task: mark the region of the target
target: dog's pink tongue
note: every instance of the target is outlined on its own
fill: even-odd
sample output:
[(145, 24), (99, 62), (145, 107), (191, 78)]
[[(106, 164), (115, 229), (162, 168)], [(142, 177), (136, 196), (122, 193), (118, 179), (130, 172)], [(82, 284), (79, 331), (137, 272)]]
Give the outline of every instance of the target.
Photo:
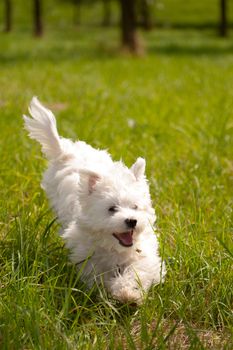
[(121, 233), (117, 235), (122, 244), (126, 246), (131, 246), (133, 243), (133, 232), (125, 232)]

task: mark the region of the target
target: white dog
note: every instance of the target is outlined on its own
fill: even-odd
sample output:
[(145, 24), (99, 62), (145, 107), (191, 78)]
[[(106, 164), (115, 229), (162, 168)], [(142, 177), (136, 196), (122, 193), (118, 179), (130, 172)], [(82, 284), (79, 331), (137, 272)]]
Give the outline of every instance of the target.
[(62, 236), (71, 252), (71, 260), (77, 265), (83, 278), (90, 286), (95, 282), (102, 282), (107, 290), (115, 298), (122, 302), (141, 302), (144, 292), (148, 290), (152, 284), (157, 284), (162, 281), (165, 274), (165, 267), (158, 253), (158, 245), (153, 227), (156, 217), (152, 207), (148, 184), (145, 175), (145, 160), (139, 157), (129, 170), (121, 161), (113, 161), (108, 153), (103, 150), (97, 150), (82, 141), (73, 142), (58, 135), (55, 118), (51, 111), (47, 109), (34, 97), (31, 102), (29, 110), (32, 118), (24, 116), (25, 126), (31, 138), (36, 139), (42, 146), (42, 150), (49, 161), (49, 165), (43, 177), (42, 186), (46, 192), (62, 226)]

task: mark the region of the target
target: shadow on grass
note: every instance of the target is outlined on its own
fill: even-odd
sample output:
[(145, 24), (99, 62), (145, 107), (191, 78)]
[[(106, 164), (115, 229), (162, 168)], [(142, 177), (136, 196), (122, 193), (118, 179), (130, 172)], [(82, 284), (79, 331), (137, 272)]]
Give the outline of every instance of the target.
[[(163, 22), (157, 21), (156, 24), (156, 28), (166, 28), (168, 27), (174, 29), (185, 30), (189, 29), (194, 30), (192, 29), (200, 30), (204, 30), (211, 29), (217, 33), (218, 35), (219, 27), (218, 23), (210, 21), (207, 21), (198, 23), (194, 21), (189, 21), (191, 20), (184, 22)], [(228, 23), (228, 28), (229, 30), (233, 28), (233, 22), (229, 22), (231, 23)]]
[(95, 60), (99, 61), (107, 59), (116, 57), (118, 54), (117, 49), (104, 47), (102, 49), (95, 47), (88, 49), (78, 48), (72, 47), (68, 48), (61, 48), (60, 46), (56, 46), (48, 48), (36, 50), (33, 49), (29, 51), (19, 52), (12, 52), (0, 53), (0, 65), (14, 65), (18, 63), (45, 63), (49, 62), (54, 63), (73, 62), (83, 60)]
[[(3, 33), (1, 36), (3, 47), (0, 53), (0, 65), (11, 66), (16, 64), (53, 63), (74, 62), (82, 60), (90, 61), (103, 61), (112, 58), (118, 58), (123, 55), (119, 49), (119, 38), (116, 31), (112, 32), (97, 30), (93, 32), (84, 31), (78, 34), (73, 32), (68, 33), (58, 33), (60, 32), (49, 33), (39, 40), (28, 36), (24, 33), (14, 34), (6, 37)], [(204, 55), (213, 56), (233, 54), (233, 43), (230, 39), (220, 39), (213, 32), (203, 31), (190, 31), (161, 30), (157, 32), (154, 31), (146, 35), (148, 53), (152, 55), (177, 56), (202, 56)]]
[(150, 45), (148, 51), (153, 54), (161, 55), (178, 56), (201, 56), (205, 55), (212, 56), (217, 56), (224, 55), (233, 54), (233, 44), (229, 42), (229, 44), (225, 46), (210, 45), (206, 46), (203, 44), (198, 45), (194, 44), (194, 45), (187, 44), (171, 43), (164, 45)]
[[(122, 56), (120, 52), (117, 49), (104, 47), (102, 49), (98, 48), (94, 48), (91, 50), (66, 49), (61, 52), (60, 47), (47, 50), (40, 50), (37, 52), (5, 53), (0, 55), (0, 65), (9, 66), (22, 63), (44, 63), (48, 62), (52, 63), (77, 62), (81, 60), (96, 61), (104, 61), (110, 59), (118, 58)], [(210, 56), (233, 55), (233, 44), (225, 47), (207, 46), (208, 47), (193, 45), (195, 46), (182, 45), (174, 43), (175, 44), (168, 44), (163, 46), (155, 45), (149, 45), (148, 49), (148, 53), (153, 55), (160, 56)]]

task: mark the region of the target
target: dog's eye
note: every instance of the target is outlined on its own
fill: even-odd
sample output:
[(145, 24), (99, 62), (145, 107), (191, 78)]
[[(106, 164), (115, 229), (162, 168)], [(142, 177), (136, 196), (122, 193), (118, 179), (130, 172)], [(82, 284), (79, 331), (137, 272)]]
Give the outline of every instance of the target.
[(132, 208), (132, 209), (137, 210), (138, 208), (137, 204), (136, 206), (135, 204)]
[(118, 208), (117, 210), (117, 206), (112, 206), (107, 210), (112, 213), (113, 213), (117, 212)]

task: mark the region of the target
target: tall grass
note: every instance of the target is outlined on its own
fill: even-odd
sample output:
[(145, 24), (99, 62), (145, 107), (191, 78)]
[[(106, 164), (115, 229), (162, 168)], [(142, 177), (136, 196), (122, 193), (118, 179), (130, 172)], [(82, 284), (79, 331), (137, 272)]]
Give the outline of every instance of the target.
[[(159, 30), (146, 35), (149, 55), (140, 59), (120, 56), (117, 52), (118, 32), (114, 29), (104, 30), (100, 28), (85, 29), (75, 32), (70, 28), (67, 32), (51, 29), (42, 41), (36, 41), (23, 31), (5, 36), (1, 34), (2, 49), (0, 55), (1, 114), (0, 119), (0, 155), (1, 163), (0, 194), (0, 345), (4, 349), (232, 349), (232, 259), (233, 253), (232, 230), (232, 142), (233, 122), (232, 115), (233, 53), (231, 40), (220, 41), (209, 29), (203, 32), (194, 31)], [(123, 158), (128, 166), (140, 155), (147, 159), (147, 173), (151, 186), (151, 192), (158, 218), (158, 233), (162, 256), (166, 260), (168, 273), (164, 284), (152, 288), (143, 305), (137, 308), (127, 305), (121, 305), (107, 296), (104, 290), (88, 290), (69, 261), (67, 252), (57, 233), (59, 228), (40, 187), (41, 175), (46, 165), (38, 146), (26, 136), (21, 117), (34, 94), (56, 112), (60, 133), (67, 137), (83, 139), (97, 147), (109, 149), (114, 159)]]

